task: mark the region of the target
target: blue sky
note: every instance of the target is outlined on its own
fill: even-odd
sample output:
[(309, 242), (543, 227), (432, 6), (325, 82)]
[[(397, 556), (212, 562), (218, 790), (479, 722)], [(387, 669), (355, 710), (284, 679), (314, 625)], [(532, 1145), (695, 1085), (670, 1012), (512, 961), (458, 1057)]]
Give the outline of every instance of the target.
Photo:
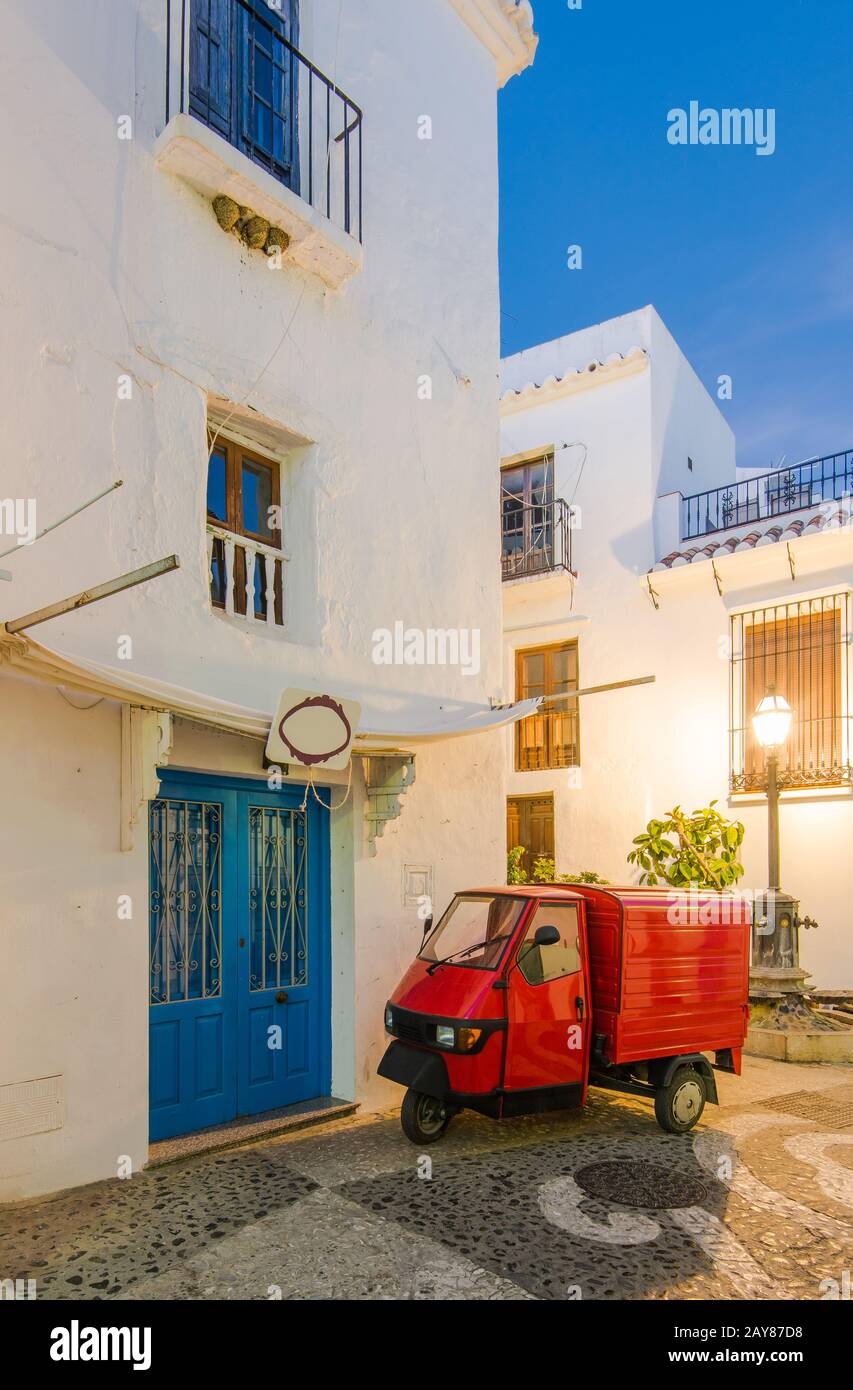
[[(853, 445), (853, 0), (715, 0), (582, 0), (581, 10), (570, 10), (565, 0), (533, 0), (540, 43), (534, 67), (510, 82), (500, 95), (502, 333), (507, 354), (652, 302), (713, 395), (722, 372), (733, 378), (733, 398), (720, 404), (737, 435), (739, 464), (767, 468)], [(776, 150), (770, 157), (743, 146), (672, 146), (667, 139), (667, 112), (695, 100), (703, 107), (776, 108)], [(566, 247), (583, 246), (583, 270), (566, 269)]]

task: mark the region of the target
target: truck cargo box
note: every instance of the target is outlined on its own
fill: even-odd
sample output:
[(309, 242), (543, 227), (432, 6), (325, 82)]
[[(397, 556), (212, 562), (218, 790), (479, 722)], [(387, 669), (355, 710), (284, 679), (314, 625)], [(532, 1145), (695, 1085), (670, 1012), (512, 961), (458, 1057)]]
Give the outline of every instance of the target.
[(748, 1020), (748, 992), (751, 915), (749, 903), (736, 893), (633, 887), (571, 885), (586, 900), (593, 1016), (593, 1051), (613, 1066), (658, 1057), (732, 1049), (739, 1070), (739, 1050), (744, 1042)]

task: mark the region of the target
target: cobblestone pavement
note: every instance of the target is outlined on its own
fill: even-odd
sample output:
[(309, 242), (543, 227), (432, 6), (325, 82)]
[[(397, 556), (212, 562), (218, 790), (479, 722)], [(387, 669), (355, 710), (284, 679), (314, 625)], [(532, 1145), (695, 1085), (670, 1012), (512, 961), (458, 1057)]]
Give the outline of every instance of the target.
[[(403, 1138), (396, 1113), (367, 1120), (356, 1117), (313, 1131), (206, 1156), (0, 1210), (0, 1277), (36, 1278), (39, 1299), (772, 1299), (822, 1299), (848, 1288), (853, 1260), (853, 1068), (790, 1065), (746, 1058), (744, 1078), (720, 1077), (721, 1106), (709, 1108), (691, 1136), (668, 1136), (659, 1129), (647, 1102), (594, 1091), (586, 1111), (496, 1123), (468, 1114), (456, 1118), (443, 1141), (420, 1154)], [(665, 1182), (660, 1205), (639, 1206), (587, 1193), (585, 1167), (616, 1161), (627, 1174), (626, 1163), (655, 1164)], [(652, 1190), (629, 1194), (622, 1183), (621, 1197), (651, 1201)]]

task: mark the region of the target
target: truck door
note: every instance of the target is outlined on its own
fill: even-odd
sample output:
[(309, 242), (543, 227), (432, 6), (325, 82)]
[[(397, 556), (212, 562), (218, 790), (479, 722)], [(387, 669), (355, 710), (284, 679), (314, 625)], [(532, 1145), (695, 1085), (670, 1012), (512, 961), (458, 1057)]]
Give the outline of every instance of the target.
[[(509, 1025), (505, 1083), (506, 1090), (520, 1091), (569, 1087), (562, 1095), (542, 1096), (543, 1108), (579, 1105), (585, 1100), (591, 1018), (586, 960), (584, 903), (541, 900), (529, 920), (516, 955), (516, 967), (509, 973), (508, 1008)], [(536, 946), (534, 936), (541, 926), (557, 927), (561, 939), (552, 945)], [(519, 1096), (515, 1108), (511, 1096), (507, 1096), (503, 1113), (524, 1107), (524, 1096)]]

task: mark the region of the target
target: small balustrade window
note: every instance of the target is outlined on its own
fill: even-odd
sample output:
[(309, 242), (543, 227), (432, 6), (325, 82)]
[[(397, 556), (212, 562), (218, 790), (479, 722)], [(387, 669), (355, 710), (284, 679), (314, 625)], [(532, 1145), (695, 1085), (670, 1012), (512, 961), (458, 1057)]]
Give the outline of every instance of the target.
[(234, 442), (219, 438), (210, 454), (208, 467), (207, 510), (208, 549), (211, 599), (214, 606), (234, 615), (280, 625), (283, 621), (280, 479), (278, 467)]

